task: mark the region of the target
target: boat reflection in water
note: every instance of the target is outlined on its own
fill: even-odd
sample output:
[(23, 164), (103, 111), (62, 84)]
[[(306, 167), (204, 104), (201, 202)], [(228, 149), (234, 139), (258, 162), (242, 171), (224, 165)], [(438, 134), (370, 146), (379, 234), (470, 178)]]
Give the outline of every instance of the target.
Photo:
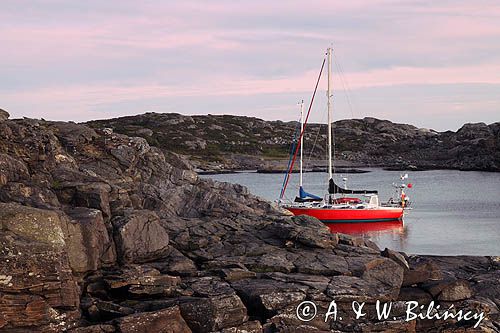
[(371, 234), (379, 232), (387, 232), (401, 234), (404, 232), (404, 224), (402, 220), (397, 220), (393, 221), (372, 223), (326, 223), (332, 233), (338, 233), (353, 234), (357, 235), (362, 234)]

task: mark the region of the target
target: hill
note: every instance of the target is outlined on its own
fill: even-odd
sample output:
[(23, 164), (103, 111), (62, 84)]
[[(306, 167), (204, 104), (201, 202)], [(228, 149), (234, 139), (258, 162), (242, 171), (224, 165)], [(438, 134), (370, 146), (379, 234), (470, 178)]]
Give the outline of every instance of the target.
[[(88, 122), (88, 125), (95, 128), (110, 128), (118, 133), (145, 138), (150, 145), (186, 156), (197, 168), (207, 170), (242, 169), (263, 169), (284, 166), (288, 158), (293, 135), (299, 126), (297, 122), (267, 121), (251, 117), (224, 115), (210, 115), (188, 116), (172, 113), (148, 113), (140, 115)], [(449, 169), (495, 171), (500, 171), (500, 121), (489, 125), (482, 123), (466, 124), (456, 132), (450, 131), (441, 132), (373, 118), (341, 120), (334, 123), (333, 130), (335, 141), (335, 158), (337, 166), (379, 166), (392, 169), (404, 170)], [(307, 157), (313, 161), (308, 166), (324, 167), (326, 134), (326, 124), (308, 124), (304, 141)]]

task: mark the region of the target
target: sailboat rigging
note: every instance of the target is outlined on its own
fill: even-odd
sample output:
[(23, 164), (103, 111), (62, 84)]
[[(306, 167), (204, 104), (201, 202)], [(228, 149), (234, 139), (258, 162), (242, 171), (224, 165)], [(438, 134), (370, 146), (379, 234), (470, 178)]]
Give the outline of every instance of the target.
[[(333, 177), (332, 132), (332, 111), (333, 107), (332, 98), (332, 48), (328, 48), (312, 97), (305, 120), (304, 121), (303, 102), (301, 104), (301, 129), (296, 148), (288, 168), (280, 195), (279, 204), (295, 215), (308, 215), (316, 217), (325, 223), (383, 222), (401, 220), (403, 216), (403, 207), (379, 204), (378, 191), (374, 190), (354, 190), (341, 187), (336, 184)], [(304, 133), (326, 60), (327, 64), (327, 110), (328, 114), (327, 121), (328, 181), (328, 192), (323, 198), (307, 193), (303, 188), (303, 143)], [(294, 164), (300, 150), (300, 161), (299, 196), (291, 203), (285, 203), (283, 199)], [(346, 198), (346, 194), (351, 195)]]

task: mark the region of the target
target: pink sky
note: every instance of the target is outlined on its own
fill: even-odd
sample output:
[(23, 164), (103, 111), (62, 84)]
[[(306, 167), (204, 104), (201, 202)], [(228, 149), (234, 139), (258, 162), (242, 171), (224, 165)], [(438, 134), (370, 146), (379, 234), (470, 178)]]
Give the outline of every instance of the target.
[[(0, 72), (5, 79), (0, 84), (0, 107), (9, 111), (13, 117), (27, 116), (38, 118), (79, 121), (152, 111), (186, 113), (227, 113), (287, 120), (296, 119), (296, 101), (309, 98), (326, 48), (333, 44), (337, 60), (343, 71), (354, 110), (347, 110), (343, 92), (338, 92), (338, 117), (372, 116), (439, 129), (456, 129), (466, 122), (497, 122), (500, 106), (500, 7), (495, 1), (467, 2), (352, 1), (269, 2), (199, 1), (174, 2), (154, 1), (143, 5), (135, 1), (74, 3), (55, 1), (6, 1), (0, 14), (0, 36), (3, 45)], [(338, 72), (334, 87), (342, 87)], [(316, 113), (312, 120), (319, 121), (323, 118)]]

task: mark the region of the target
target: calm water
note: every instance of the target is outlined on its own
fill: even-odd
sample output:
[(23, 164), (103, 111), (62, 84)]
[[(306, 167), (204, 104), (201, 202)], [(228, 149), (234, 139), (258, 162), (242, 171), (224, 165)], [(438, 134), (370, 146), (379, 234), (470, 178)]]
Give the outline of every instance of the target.
[[(412, 202), (413, 209), (406, 214), (403, 225), (368, 226), (368, 230), (344, 230), (342, 231), (368, 236), (382, 248), (386, 247), (414, 254), (461, 255), (500, 255), (500, 173), (466, 172), (448, 170), (409, 172), (408, 182), (413, 184), (413, 188), (406, 191)], [(216, 180), (242, 184), (248, 187), (251, 192), (270, 201), (276, 201), (283, 181), (283, 174), (259, 174), (250, 172), (244, 173), (205, 176)], [(401, 172), (369, 168), (371, 173), (344, 175), (348, 177), (347, 184), (349, 188), (378, 189), (381, 202), (394, 195), (393, 183), (400, 183), (399, 177)], [(322, 196), (325, 192), (326, 173), (307, 173), (303, 176), (306, 191)], [(298, 187), (298, 175), (293, 174), (286, 193), (288, 198), (294, 198)], [(339, 174), (336, 183), (343, 184)]]

